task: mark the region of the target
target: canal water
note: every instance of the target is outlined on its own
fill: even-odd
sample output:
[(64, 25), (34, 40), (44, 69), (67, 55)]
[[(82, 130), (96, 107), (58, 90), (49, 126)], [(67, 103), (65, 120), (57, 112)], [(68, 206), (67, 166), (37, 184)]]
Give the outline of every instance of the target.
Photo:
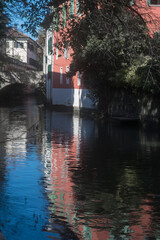
[(160, 135), (159, 131), (144, 130), (138, 126), (101, 122), (69, 113), (49, 110), (37, 105), (35, 99), (28, 98), (22, 104), (12, 107), (0, 107), (0, 228), (7, 240), (44, 240), (49, 239), (78, 240), (97, 240), (160, 239)]

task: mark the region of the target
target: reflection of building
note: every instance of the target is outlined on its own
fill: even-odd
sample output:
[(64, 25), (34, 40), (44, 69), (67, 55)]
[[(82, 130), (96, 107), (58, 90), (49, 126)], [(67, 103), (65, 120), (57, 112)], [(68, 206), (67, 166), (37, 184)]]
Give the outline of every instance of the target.
[[(149, 237), (152, 230), (152, 211), (153, 213), (152, 202), (150, 196), (140, 197), (137, 203), (137, 194), (134, 199), (133, 192), (131, 197), (128, 197), (128, 192), (132, 189), (140, 187), (136, 173), (133, 169), (128, 167), (124, 171), (118, 183), (117, 188), (112, 194), (109, 189), (97, 188), (97, 179), (96, 170), (91, 173), (92, 179), (88, 178), (92, 181), (89, 186), (82, 177), (85, 175), (80, 176), (81, 172), (86, 167), (86, 172), (89, 171), (87, 164), (89, 164), (84, 153), (86, 146), (93, 148), (92, 143), (88, 139), (94, 139), (97, 135), (97, 128), (94, 122), (83, 119), (66, 114), (53, 112), (52, 115), (48, 111), (47, 116), (47, 131), (53, 134), (46, 136), (44, 161), (45, 169), (45, 173), (48, 195), (50, 202), (50, 224), (48, 228), (52, 232), (52, 226), (54, 229), (54, 219), (58, 218), (70, 225), (72, 230), (78, 235), (80, 240), (98, 240), (133, 239), (140, 240), (145, 237)], [(105, 212), (98, 212), (97, 210), (102, 209), (102, 205)], [(107, 177), (109, 181), (113, 180), (115, 179)], [(105, 171), (106, 175), (111, 170)], [(94, 188), (96, 189), (94, 193)]]
[[(76, 210), (79, 204), (75, 198), (74, 193), (74, 184), (72, 181), (72, 170), (76, 170), (80, 164), (80, 158), (79, 160), (80, 152), (81, 126), (81, 120), (77, 117), (73, 118), (66, 114), (66, 115), (62, 117), (61, 114), (54, 114), (54, 112), (50, 121), (54, 123), (51, 127), (53, 131), (54, 128), (52, 139), (53, 138), (51, 146), (47, 140), (46, 145), (45, 166), (46, 170), (45, 171), (49, 186), (48, 185), (49, 194), (48, 194), (51, 204), (50, 209), (51, 213), (63, 219), (72, 226), (72, 230), (78, 235), (83, 236), (83, 239), (91, 239), (85, 236), (91, 236), (92, 232), (91, 228), (85, 224), (83, 220), (80, 220)], [(91, 124), (91, 132), (93, 126)]]
[(7, 33), (6, 46), (6, 54), (11, 58), (10, 61), (11, 62), (9, 66), (8, 65), (7, 70), (14, 69), (16, 69), (16, 62), (14, 65), (14, 60), (17, 60), (17, 64), (18, 66), (18, 62), (22, 69), (23, 68), (32, 70), (36, 70), (40, 68), (39, 64), (38, 51), (41, 51), (42, 53), (42, 48), (38, 45), (39, 44), (26, 35), (18, 31), (16, 27), (13, 29), (9, 29)]

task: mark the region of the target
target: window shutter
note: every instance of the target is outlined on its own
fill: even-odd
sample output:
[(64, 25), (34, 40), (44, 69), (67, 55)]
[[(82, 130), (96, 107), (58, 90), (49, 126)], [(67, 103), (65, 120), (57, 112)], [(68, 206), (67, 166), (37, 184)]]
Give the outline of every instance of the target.
[(51, 53), (52, 49), (52, 38), (50, 37), (48, 41), (48, 54)]
[(77, 0), (77, 13), (79, 16), (82, 12), (82, 4), (81, 0)]
[(48, 79), (51, 79), (51, 65), (52, 64), (48, 65)]
[(59, 13), (58, 9), (56, 9), (54, 10), (53, 21), (53, 29), (57, 31), (59, 30)]
[(70, 0), (69, 16), (72, 17), (73, 17), (74, 13), (74, 0)]
[(60, 84), (63, 84), (63, 67), (60, 67)]
[(62, 9), (62, 28), (65, 28), (66, 26), (66, 19), (67, 13), (66, 4), (63, 4)]
[(6, 42), (6, 48), (9, 48), (9, 42)]
[(78, 70), (77, 78), (78, 82), (78, 86), (82, 85), (81, 84), (81, 75), (79, 71)]
[[(70, 83), (70, 79), (67, 75), (66, 77), (66, 84), (69, 84)], [(66, 75), (69, 71), (69, 66), (66, 66)]]
[(130, 3), (130, 5), (133, 5), (134, 4), (134, 0), (131, 0)]
[(18, 48), (18, 44), (15, 40), (14, 44), (14, 48)]
[(51, 72), (51, 65), (48, 65), (48, 73)]

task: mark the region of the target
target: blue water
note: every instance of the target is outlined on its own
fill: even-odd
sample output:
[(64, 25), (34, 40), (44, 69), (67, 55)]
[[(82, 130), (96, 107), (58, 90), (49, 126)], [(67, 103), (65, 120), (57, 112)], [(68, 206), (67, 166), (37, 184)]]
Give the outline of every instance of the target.
[(108, 122), (99, 122), (85, 117), (83, 118), (75, 114), (50, 110), (37, 105), (34, 99), (28, 98), (21, 106), (0, 108), (0, 228), (7, 240), (43, 240), (50, 239), (75, 240), (79, 239), (86, 240), (123, 240), (134, 239), (138, 240), (145, 239), (160, 239), (160, 145), (160, 136), (159, 131), (151, 130), (146, 130), (138, 126), (129, 126)]

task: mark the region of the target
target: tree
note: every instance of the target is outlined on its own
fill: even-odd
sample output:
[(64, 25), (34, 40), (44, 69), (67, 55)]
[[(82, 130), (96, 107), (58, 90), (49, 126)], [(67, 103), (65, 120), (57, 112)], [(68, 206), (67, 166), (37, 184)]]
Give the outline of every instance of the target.
[(1, 67), (6, 59), (5, 52), (5, 39), (7, 31), (7, 26), (9, 22), (9, 19), (6, 11), (6, 7), (5, 2), (1, 1), (0, 4), (0, 65)]
[(41, 28), (38, 30), (38, 36), (37, 40), (38, 44), (42, 46), (43, 48), (45, 45), (45, 36), (46, 32), (45, 29)]
[[(155, 49), (159, 49), (159, 38), (152, 37), (147, 27), (147, 21), (139, 12), (135, 5), (131, 7), (130, 0), (86, 0), (88, 1), (79, 0), (81, 16), (70, 16), (66, 30), (60, 27), (59, 32), (58, 46), (62, 48), (64, 43), (69, 41), (73, 51), (73, 59), (70, 68), (70, 76), (74, 75), (77, 71), (82, 72), (85, 83), (90, 90), (91, 88), (92, 95), (102, 106), (104, 103), (107, 90), (109, 86), (130, 88), (135, 91), (144, 91), (152, 93), (159, 92), (160, 88), (159, 80), (160, 78), (160, 68), (159, 51), (152, 51)], [(64, 10), (62, 5), (57, 5), (57, 1), (52, 0), (51, 4), (60, 11)], [(152, 21), (152, 16), (147, 12), (149, 20)], [(60, 1), (61, 4), (65, 1)], [(62, 22), (59, 23), (63, 26)]]
[[(135, 5), (133, 7), (130, 0), (78, 0), (78, 5), (80, 16), (73, 16), (67, 7), (69, 0), (38, 0), (34, 1), (30, 0), (18, 0), (18, 13), (27, 20), (23, 26), (34, 35), (37, 34), (36, 29), (42, 24), (46, 28), (57, 23), (58, 11), (64, 11), (64, 2), (67, 9), (68, 21), (64, 27), (64, 19), (61, 19), (59, 31), (58, 48), (62, 47), (68, 40), (73, 51), (73, 58), (69, 74), (74, 75), (78, 71), (82, 73), (85, 83), (92, 93), (98, 102), (104, 102), (103, 96), (105, 96), (105, 92), (109, 85), (116, 87), (129, 87), (132, 89), (142, 89), (149, 92), (156, 88), (155, 79), (159, 79), (159, 56), (150, 49), (156, 49), (159, 42), (150, 36), (146, 21), (137, 9)], [(155, 75), (153, 66), (157, 68)], [(17, 0), (12, 0), (13, 5)]]
[[(85, 83), (89, 89), (91, 89), (92, 94), (99, 103), (104, 103), (106, 91), (109, 85), (115, 87), (129, 85), (130, 83), (127, 76), (128, 74), (127, 70), (140, 58), (139, 62), (146, 58), (148, 45), (150, 41), (150, 37), (148, 31), (145, 21), (139, 13), (130, 5), (130, 1), (126, 0), (91, 0), (83, 1), (79, 0), (81, 17), (71, 17), (69, 21), (67, 29), (60, 28), (59, 33), (59, 46), (63, 46), (65, 42), (69, 41), (73, 51), (73, 59), (70, 68), (70, 76), (74, 75), (77, 71), (82, 72)], [(141, 86), (138, 81), (132, 82), (132, 87), (137, 87)], [(56, 7), (57, 2), (53, 0), (52, 4)], [(83, 3), (83, 9), (82, 6), (82, 1)]]

